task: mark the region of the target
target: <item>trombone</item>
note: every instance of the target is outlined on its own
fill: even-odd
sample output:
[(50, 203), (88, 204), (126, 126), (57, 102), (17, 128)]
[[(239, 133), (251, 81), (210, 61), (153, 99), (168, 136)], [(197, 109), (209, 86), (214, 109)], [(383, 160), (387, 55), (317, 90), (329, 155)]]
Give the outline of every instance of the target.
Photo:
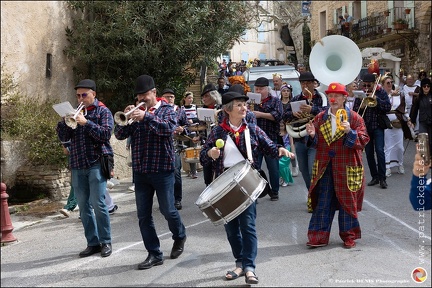
[(128, 119), (128, 116), (134, 111), (143, 105), (145, 105), (145, 102), (140, 102), (137, 106), (133, 108), (129, 111), (126, 113), (125, 113), (121, 111), (116, 112), (114, 116), (114, 120), (118, 125), (123, 126), (129, 125), (133, 123), (136, 120), (134, 119)]
[(371, 96), (364, 97), (359, 107), (359, 110), (363, 108), (361, 107), (364, 107), (363, 113), (361, 114), (362, 119), (368, 107), (375, 107), (377, 106), (377, 102), (375, 94), (381, 77), (378, 75), (375, 82), (374, 87), (372, 91)]
[(87, 110), (83, 102), (82, 101), (74, 112), (70, 114), (65, 117), (65, 124), (71, 128), (74, 129), (78, 128), (77, 127), (77, 123), (76, 118), (80, 112), (84, 109), (84, 116), (88, 115), (87, 114)]

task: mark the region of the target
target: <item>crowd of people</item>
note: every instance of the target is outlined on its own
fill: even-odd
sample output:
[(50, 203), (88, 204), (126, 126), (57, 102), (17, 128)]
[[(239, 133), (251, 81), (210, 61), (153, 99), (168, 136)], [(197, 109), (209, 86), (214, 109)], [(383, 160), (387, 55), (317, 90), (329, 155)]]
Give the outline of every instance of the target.
[[(338, 209), (339, 235), (345, 248), (353, 248), (361, 235), (358, 213), (362, 208), (365, 186), (379, 185), (383, 190), (388, 187), (386, 180), (394, 166), (400, 174), (405, 173), (403, 139), (415, 140), (412, 131), (428, 134), (430, 154), (432, 128), (430, 78), (419, 76), (419, 87), (409, 74), (402, 86), (394, 87), (392, 76), (386, 75), (379, 79), (373, 74), (362, 75), (362, 85), (355, 81), (346, 86), (334, 81), (324, 93), (317, 91), (318, 81), (303, 65), (299, 66), (301, 91), (298, 95), (292, 95), (292, 86), (283, 79), (283, 75), (275, 73), (272, 78), (275, 87), (270, 87), (269, 79), (262, 77), (256, 80), (253, 92), (260, 94), (260, 102), (249, 104), (247, 94), (251, 89), (238, 74), (228, 76), (228, 85), (225, 77), (219, 77), (217, 85), (209, 83), (202, 88), (201, 96), (202, 107), (214, 110), (214, 120), (201, 121), (198, 117), (193, 92), (185, 92), (179, 106), (174, 103), (175, 91), (167, 87), (158, 95), (153, 78), (147, 74), (136, 78), (135, 89), (136, 103), (123, 109), (130, 121), (115, 124), (110, 110), (96, 98), (96, 83), (88, 78), (80, 81), (75, 88), (78, 103), (83, 103), (87, 113), (76, 113), (76, 128), (67, 124), (68, 116), (57, 124), (57, 131), (60, 141), (68, 144), (72, 189), (77, 201), (68, 208), (78, 205), (87, 245), (86, 249), (79, 253), (79, 257), (86, 257), (100, 252), (103, 258), (112, 254), (110, 219), (110, 210), (106, 202), (107, 182), (113, 172), (113, 164), (107, 176), (103, 155), (113, 156), (110, 140), (112, 133), (119, 140), (128, 140), (132, 159), (131, 163), (139, 229), (148, 255), (144, 262), (138, 264), (138, 269), (146, 269), (163, 264), (164, 259), (152, 214), (154, 197), (156, 193), (160, 211), (166, 219), (173, 241), (170, 258), (175, 260), (183, 253), (186, 240), (186, 230), (180, 215), (182, 197), (181, 154), (185, 142), (189, 148), (200, 146), (199, 161), (203, 168), (203, 181), (207, 187), (220, 175), (242, 161), (247, 160), (253, 169), (261, 172), (262, 161), (266, 161), (269, 183), (268, 196), (271, 201), (279, 201), (279, 187), (289, 186), (300, 169), (307, 193), (307, 209), (311, 214), (306, 245), (312, 248), (328, 245), (333, 218)], [(253, 201), (225, 225), (225, 230), (236, 267), (224, 274), (225, 280), (234, 280), (244, 275), (246, 284), (258, 284), (255, 261), (258, 251), (258, 239), (255, 222), (257, 216), (256, 201)], [(429, 164), (421, 161), (424, 154), (417, 153), (413, 171), (412, 188), (427, 174)], [(365, 150), (371, 179), (367, 183), (362, 154)], [(189, 177), (197, 179), (197, 162), (191, 162)], [(411, 188), (411, 203), (418, 210), (417, 190)], [(360, 88), (370, 97), (364, 98), (356, 97), (353, 92)], [(428, 201), (430, 208), (430, 183)], [(364, 99), (372, 101), (371, 106)]]

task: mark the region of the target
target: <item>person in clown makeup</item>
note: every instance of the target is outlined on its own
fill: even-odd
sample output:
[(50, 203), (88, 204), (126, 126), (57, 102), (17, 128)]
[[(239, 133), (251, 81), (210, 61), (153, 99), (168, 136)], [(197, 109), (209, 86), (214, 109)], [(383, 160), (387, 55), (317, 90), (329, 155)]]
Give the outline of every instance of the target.
[(309, 193), (313, 210), (309, 225), (307, 247), (321, 247), (329, 244), (330, 233), (331, 227), (336, 210), (338, 209), (339, 235), (343, 242), (345, 248), (352, 248), (356, 246), (355, 240), (361, 238), (361, 231), (358, 219), (358, 211), (361, 211), (364, 193), (365, 175), (362, 158), (362, 152), (369, 140), (367, 132), (363, 118), (356, 112), (345, 107), (345, 103), (348, 94), (345, 90), (345, 86), (339, 83), (331, 83), (326, 91), (330, 104), (327, 109), (317, 114), (313, 120), (306, 124), (306, 130), (309, 136), (307, 146), (315, 147), (317, 151), (312, 171), (312, 178)]

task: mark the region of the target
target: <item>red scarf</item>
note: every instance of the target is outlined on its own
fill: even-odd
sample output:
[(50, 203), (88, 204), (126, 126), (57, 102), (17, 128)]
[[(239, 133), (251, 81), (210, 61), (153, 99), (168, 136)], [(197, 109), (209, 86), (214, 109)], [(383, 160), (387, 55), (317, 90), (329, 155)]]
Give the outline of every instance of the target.
[[(91, 105), (85, 109), (87, 109), (87, 111), (91, 111), (95, 109), (97, 107), (93, 104)], [(100, 101), (98, 101), (98, 106), (101, 107), (106, 107), (106, 105)]]
[(260, 106), (262, 108), (264, 103), (270, 100), (271, 97), (269, 95), (268, 97), (261, 101)]
[(244, 122), (237, 131), (234, 131), (229, 124), (229, 122), (228, 118), (225, 118), (220, 125), (223, 129), (229, 133), (230, 133), (235, 136), (235, 142), (237, 146), (240, 144), (240, 133), (242, 133), (246, 128), (247, 126)]

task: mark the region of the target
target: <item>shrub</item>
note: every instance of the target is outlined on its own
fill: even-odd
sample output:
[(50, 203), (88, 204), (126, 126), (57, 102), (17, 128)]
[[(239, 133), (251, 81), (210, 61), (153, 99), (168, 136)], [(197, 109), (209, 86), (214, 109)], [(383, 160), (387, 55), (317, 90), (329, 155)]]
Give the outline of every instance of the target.
[(55, 130), (57, 123), (60, 119), (51, 106), (56, 102), (50, 99), (42, 102), (35, 98), (28, 97), (18, 90), (18, 86), (14, 81), (12, 75), (4, 73), (2, 66), (1, 83), (2, 102), (1, 109), (1, 140), (13, 140), (24, 141), (26, 148), (27, 157), (31, 165), (54, 165), (60, 168), (67, 167), (67, 157), (64, 153)]

